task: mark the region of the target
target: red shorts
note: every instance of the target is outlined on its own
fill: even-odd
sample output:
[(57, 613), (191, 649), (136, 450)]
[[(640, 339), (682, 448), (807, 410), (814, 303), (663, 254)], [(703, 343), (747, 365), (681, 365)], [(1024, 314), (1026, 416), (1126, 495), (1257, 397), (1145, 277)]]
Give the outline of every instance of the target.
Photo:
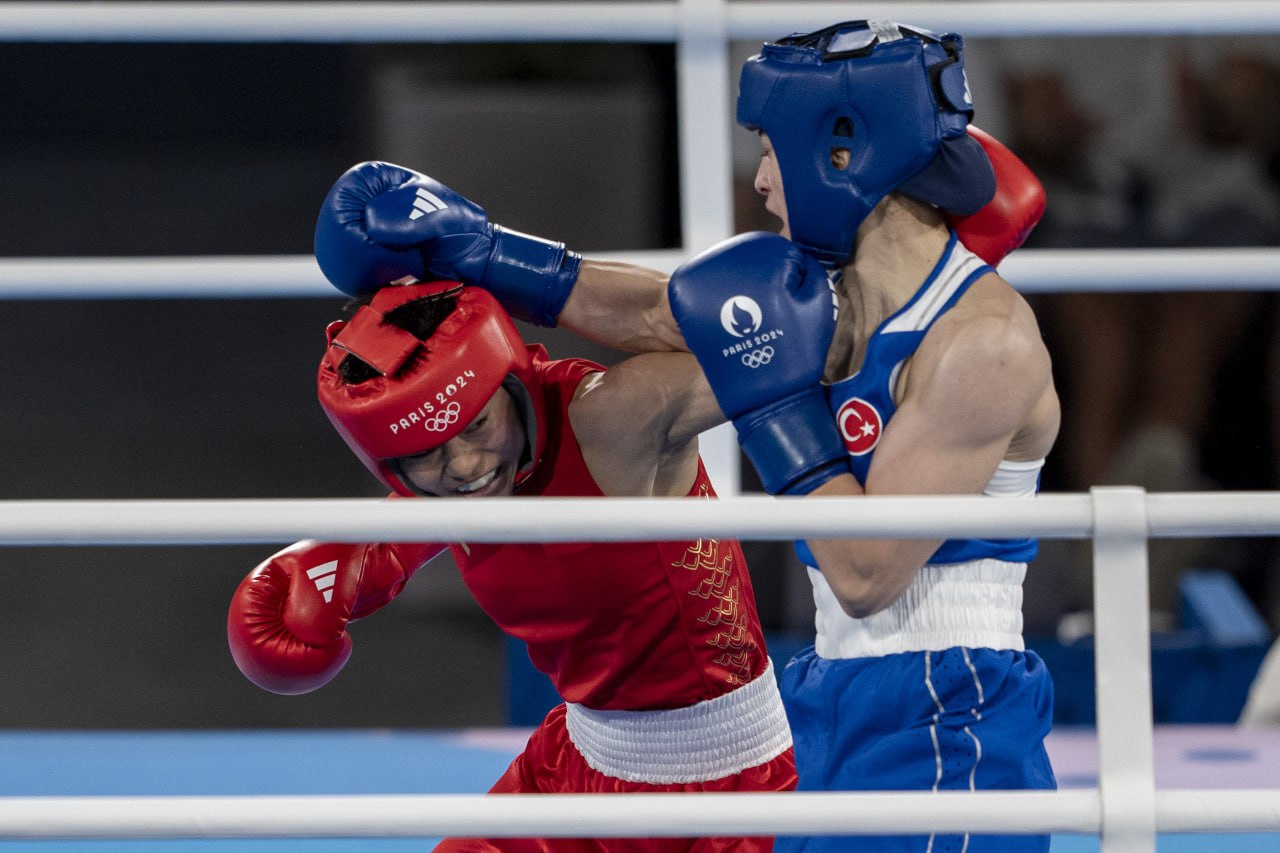
[[(789, 748), (769, 761), (735, 774), (708, 781), (672, 784), (650, 784), (623, 780), (603, 774), (589, 766), (569, 738), (565, 722), (566, 709), (563, 704), (554, 708), (532, 735), (524, 750), (489, 791), (496, 794), (784, 791), (796, 787), (793, 751)], [(614, 853), (760, 853), (772, 851), (773, 838), (727, 838), (513, 839), (447, 839), (434, 849), (448, 853)]]

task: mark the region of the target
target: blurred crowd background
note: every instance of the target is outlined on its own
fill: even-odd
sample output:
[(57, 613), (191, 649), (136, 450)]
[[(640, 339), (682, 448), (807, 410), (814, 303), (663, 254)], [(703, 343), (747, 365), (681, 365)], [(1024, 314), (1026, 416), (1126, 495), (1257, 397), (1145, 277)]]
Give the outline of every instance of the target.
[[(358, 160), (385, 159), (428, 172), (486, 206), (495, 221), (590, 252), (678, 247), (680, 236), (673, 47), (644, 44), (298, 45), (0, 43), (0, 185), (0, 255), (70, 257), (309, 254), (316, 209), (335, 177)], [(264, 694), (239, 676), (225, 648), (225, 612), (234, 586), (273, 546), (165, 547), (4, 548), (0, 600), (0, 728), (354, 727), (443, 727), (503, 724), (507, 719), (506, 644), (444, 563), (421, 572), (398, 602), (354, 629), (356, 654), (337, 681), (309, 697)], [(344, 300), (328, 299), (4, 300), (0, 357), (7, 367), (0, 424), (0, 499), (375, 497), (381, 490), (329, 427), (313, 396), (324, 325), (344, 312)], [(1275, 246), (1280, 243), (1280, 43), (1259, 37), (969, 39), (967, 63), (980, 125), (1005, 141), (1036, 171), (1048, 190), (1048, 210), (1028, 247), (1075, 248)], [(1202, 293), (1036, 295), (1064, 403), (1064, 431), (1044, 476), (1047, 491), (1082, 491), (1095, 484), (1128, 483), (1160, 491), (1276, 488), (1280, 441), (1276, 293)], [(1157, 627), (1175, 619), (1177, 577), (1191, 567), (1229, 571), (1273, 631), (1280, 623), (1278, 553), (1270, 540), (1154, 541), (1152, 603)], [(1088, 547), (1052, 542), (1028, 574), (1027, 632), (1054, 636), (1068, 618), (1091, 608)], [(812, 631), (808, 585), (786, 542), (749, 546), (758, 600), (770, 630), (803, 635)], [(752, 134), (734, 131), (737, 230), (775, 228), (750, 188), (759, 148)], [(560, 332), (523, 328), (557, 354), (617, 359)], [(758, 45), (734, 44), (738, 60)]]

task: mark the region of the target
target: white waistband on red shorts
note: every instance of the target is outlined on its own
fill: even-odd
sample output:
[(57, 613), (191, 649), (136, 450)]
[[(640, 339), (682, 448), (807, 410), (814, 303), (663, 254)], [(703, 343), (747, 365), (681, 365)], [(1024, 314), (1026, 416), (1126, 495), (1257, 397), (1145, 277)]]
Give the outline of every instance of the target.
[(986, 648), (1023, 651), (1022, 585), (1028, 565), (983, 558), (968, 563), (923, 566), (905, 592), (887, 608), (866, 618), (856, 619), (846, 615), (820, 571), (809, 568), (817, 608), (815, 650), (819, 656), (830, 659), (875, 657), (904, 652), (937, 651), (954, 647)]
[(791, 747), (791, 737), (771, 662), (763, 673), (751, 682), (724, 695), (683, 708), (648, 711), (601, 711), (566, 702), (566, 725), (570, 739), (591, 768), (603, 774), (628, 781), (652, 784), (678, 784), (716, 780), (767, 762)]

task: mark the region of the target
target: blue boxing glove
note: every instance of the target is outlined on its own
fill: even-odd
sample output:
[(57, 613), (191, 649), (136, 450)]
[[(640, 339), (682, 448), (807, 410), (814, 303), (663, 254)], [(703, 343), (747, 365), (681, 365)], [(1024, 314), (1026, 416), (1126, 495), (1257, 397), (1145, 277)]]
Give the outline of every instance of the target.
[(758, 232), (736, 236), (693, 258), (674, 272), (668, 286), (672, 314), (709, 382), (723, 413), (733, 421), (742, 447), (770, 494), (806, 494), (836, 475), (848, 472), (847, 453), (827, 404), (821, 379), (836, 324), (836, 294), (821, 264), (790, 241), (775, 234)]
[(426, 175), (385, 162), (365, 162), (352, 167), (332, 186), (321, 208), (315, 231), (315, 253), (322, 271), (333, 285), (346, 294), (360, 297), (407, 275), (419, 280), (444, 279), (482, 287), (492, 292), (513, 316), (545, 326), (553, 326), (577, 278), (581, 256), (556, 243), (490, 224), (484, 209)]

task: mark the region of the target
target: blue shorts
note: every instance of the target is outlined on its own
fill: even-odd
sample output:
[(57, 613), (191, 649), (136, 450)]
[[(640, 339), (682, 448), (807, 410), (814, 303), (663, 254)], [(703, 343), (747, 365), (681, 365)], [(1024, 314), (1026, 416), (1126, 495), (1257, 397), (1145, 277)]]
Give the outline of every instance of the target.
[[(1043, 744), (1052, 720), (1053, 685), (1045, 665), (1033, 652), (954, 648), (943, 651), (901, 653), (882, 657), (832, 660), (819, 657), (811, 647), (794, 656), (780, 676), (781, 692), (793, 733), (800, 790), (987, 790), (1054, 789), (1057, 785)], [(777, 838), (774, 851), (876, 851), (880, 853), (961, 853), (1042, 853), (1049, 849), (1049, 836), (1002, 836), (922, 835)]]

